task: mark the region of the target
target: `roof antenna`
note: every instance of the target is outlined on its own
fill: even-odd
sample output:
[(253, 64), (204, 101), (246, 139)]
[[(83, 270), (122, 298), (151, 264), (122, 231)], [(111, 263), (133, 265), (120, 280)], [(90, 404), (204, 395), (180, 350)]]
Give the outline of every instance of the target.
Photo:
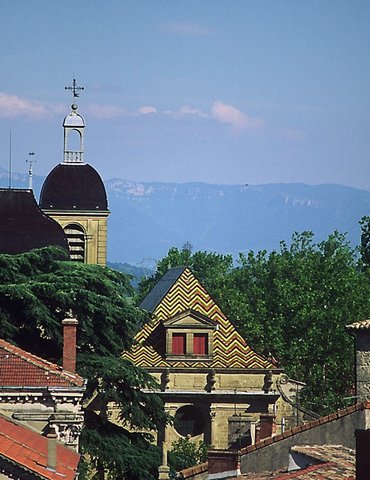
[(11, 189), (12, 170), (12, 133), (10, 128), (9, 145), (9, 179), (8, 188)]
[(29, 176), (29, 182), (28, 189), (31, 190), (32, 190), (32, 177), (33, 173), (32, 166), (33, 168), (33, 163), (37, 163), (35, 162), (37, 161), (32, 158), (35, 153), (33, 152), (29, 152), (29, 159), (28, 159), (25, 161), (29, 163), (29, 172), (28, 170)]
[(182, 251), (186, 254), (185, 263), (185, 265), (183, 266), (187, 267), (189, 266), (189, 262), (193, 248), (192, 244), (188, 241), (186, 241), (182, 247)]

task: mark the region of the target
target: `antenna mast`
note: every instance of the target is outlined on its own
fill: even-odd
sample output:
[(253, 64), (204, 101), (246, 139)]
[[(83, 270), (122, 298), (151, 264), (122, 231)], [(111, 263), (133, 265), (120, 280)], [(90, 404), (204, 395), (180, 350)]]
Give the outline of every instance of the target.
[(8, 188), (11, 189), (12, 168), (12, 133), (10, 128), (9, 145), (9, 179)]
[(33, 186), (32, 185), (33, 167), (33, 163), (36, 163), (36, 159), (35, 161), (32, 157), (36, 154), (33, 152), (29, 152), (29, 159), (28, 159), (25, 161), (29, 163), (29, 172), (28, 170), (29, 176), (29, 184), (28, 186), (29, 190), (32, 190)]

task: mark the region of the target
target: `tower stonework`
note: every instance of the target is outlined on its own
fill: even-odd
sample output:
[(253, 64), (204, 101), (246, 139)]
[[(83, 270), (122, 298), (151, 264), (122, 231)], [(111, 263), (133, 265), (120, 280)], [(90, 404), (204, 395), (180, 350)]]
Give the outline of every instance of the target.
[[(58, 222), (62, 227), (67, 237), (71, 260), (92, 264), (106, 265), (107, 251), (107, 220), (109, 213), (106, 191), (102, 179), (96, 170), (84, 161), (84, 139), (85, 123), (84, 119), (77, 111), (78, 107), (74, 102), (71, 107), (71, 111), (65, 118), (63, 123), (64, 135), (64, 144), (63, 161), (52, 170), (47, 177), (42, 188), (40, 198), (40, 206), (43, 212)], [(73, 91), (73, 98), (78, 97), (78, 91), (83, 87), (76, 87), (75, 79), (72, 87), (66, 87)]]
[(370, 319), (352, 323), (346, 327), (349, 332), (355, 336), (355, 343), (356, 357), (355, 361), (356, 369), (356, 395), (358, 401), (364, 401), (370, 397)]

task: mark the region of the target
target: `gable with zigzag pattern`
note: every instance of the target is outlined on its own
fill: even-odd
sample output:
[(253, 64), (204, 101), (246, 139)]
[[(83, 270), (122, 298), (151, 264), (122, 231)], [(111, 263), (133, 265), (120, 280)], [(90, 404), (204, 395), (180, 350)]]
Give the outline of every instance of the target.
[[(272, 363), (254, 351), (237, 331), (205, 289), (196, 278), (188, 267), (181, 269), (177, 269), (178, 276), (164, 289), (159, 286), (158, 291), (161, 290), (161, 296), (153, 305), (153, 319), (141, 329), (135, 337), (136, 344), (130, 352), (125, 352), (123, 356), (139, 366), (148, 368), (153, 367), (220, 368), (261, 369), (274, 369), (275, 367)], [(213, 356), (211, 361), (187, 361), (183, 359), (167, 361), (165, 355), (166, 347), (165, 331), (163, 321), (189, 309), (199, 312), (214, 321), (218, 326), (214, 333), (213, 342)]]

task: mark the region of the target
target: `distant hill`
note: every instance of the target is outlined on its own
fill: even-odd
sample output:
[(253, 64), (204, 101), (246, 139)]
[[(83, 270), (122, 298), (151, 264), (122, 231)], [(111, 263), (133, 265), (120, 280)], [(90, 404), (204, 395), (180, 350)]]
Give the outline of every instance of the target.
[[(233, 254), (236, 258), (239, 252), (277, 249), (281, 240), (289, 241), (294, 231), (313, 230), (317, 241), (323, 240), (336, 229), (348, 233), (348, 238), (352, 245), (358, 245), (360, 236), (359, 220), (362, 216), (370, 214), (370, 191), (332, 184), (317, 185), (295, 184), (237, 185), (216, 185), (201, 183), (187, 183), (183, 184), (134, 182), (120, 179), (112, 179), (105, 182), (111, 211), (108, 233), (108, 261), (118, 263), (126, 263), (153, 270), (157, 260), (163, 257), (171, 246), (181, 247), (186, 242), (190, 242), (195, 250), (203, 250)], [(13, 174), (13, 187), (27, 188), (27, 175)], [(37, 199), (43, 181), (42, 177), (34, 175), (34, 191)], [(0, 170), (0, 183), (5, 187), (8, 182), (6, 172)]]
[(277, 249), (281, 240), (289, 241), (293, 232), (314, 231), (316, 241), (324, 239), (336, 229), (348, 233), (348, 238), (354, 246), (359, 243), (360, 231), (358, 222), (362, 216), (370, 214), (370, 192), (339, 185), (272, 184), (243, 186), (239, 185), (215, 185), (199, 183), (176, 184), (131, 182), (118, 179), (106, 181), (111, 212), (109, 228), (109, 259), (116, 261), (123, 259), (128, 262), (152, 266), (151, 259), (161, 259), (171, 246), (181, 247), (188, 240), (195, 250), (205, 250), (236, 255), (250, 250)]
[(131, 283), (135, 290), (142, 279), (153, 274), (155, 270), (153, 269), (127, 264), (129, 263), (112, 263), (108, 261), (107, 266), (114, 270), (125, 273), (131, 276)]

